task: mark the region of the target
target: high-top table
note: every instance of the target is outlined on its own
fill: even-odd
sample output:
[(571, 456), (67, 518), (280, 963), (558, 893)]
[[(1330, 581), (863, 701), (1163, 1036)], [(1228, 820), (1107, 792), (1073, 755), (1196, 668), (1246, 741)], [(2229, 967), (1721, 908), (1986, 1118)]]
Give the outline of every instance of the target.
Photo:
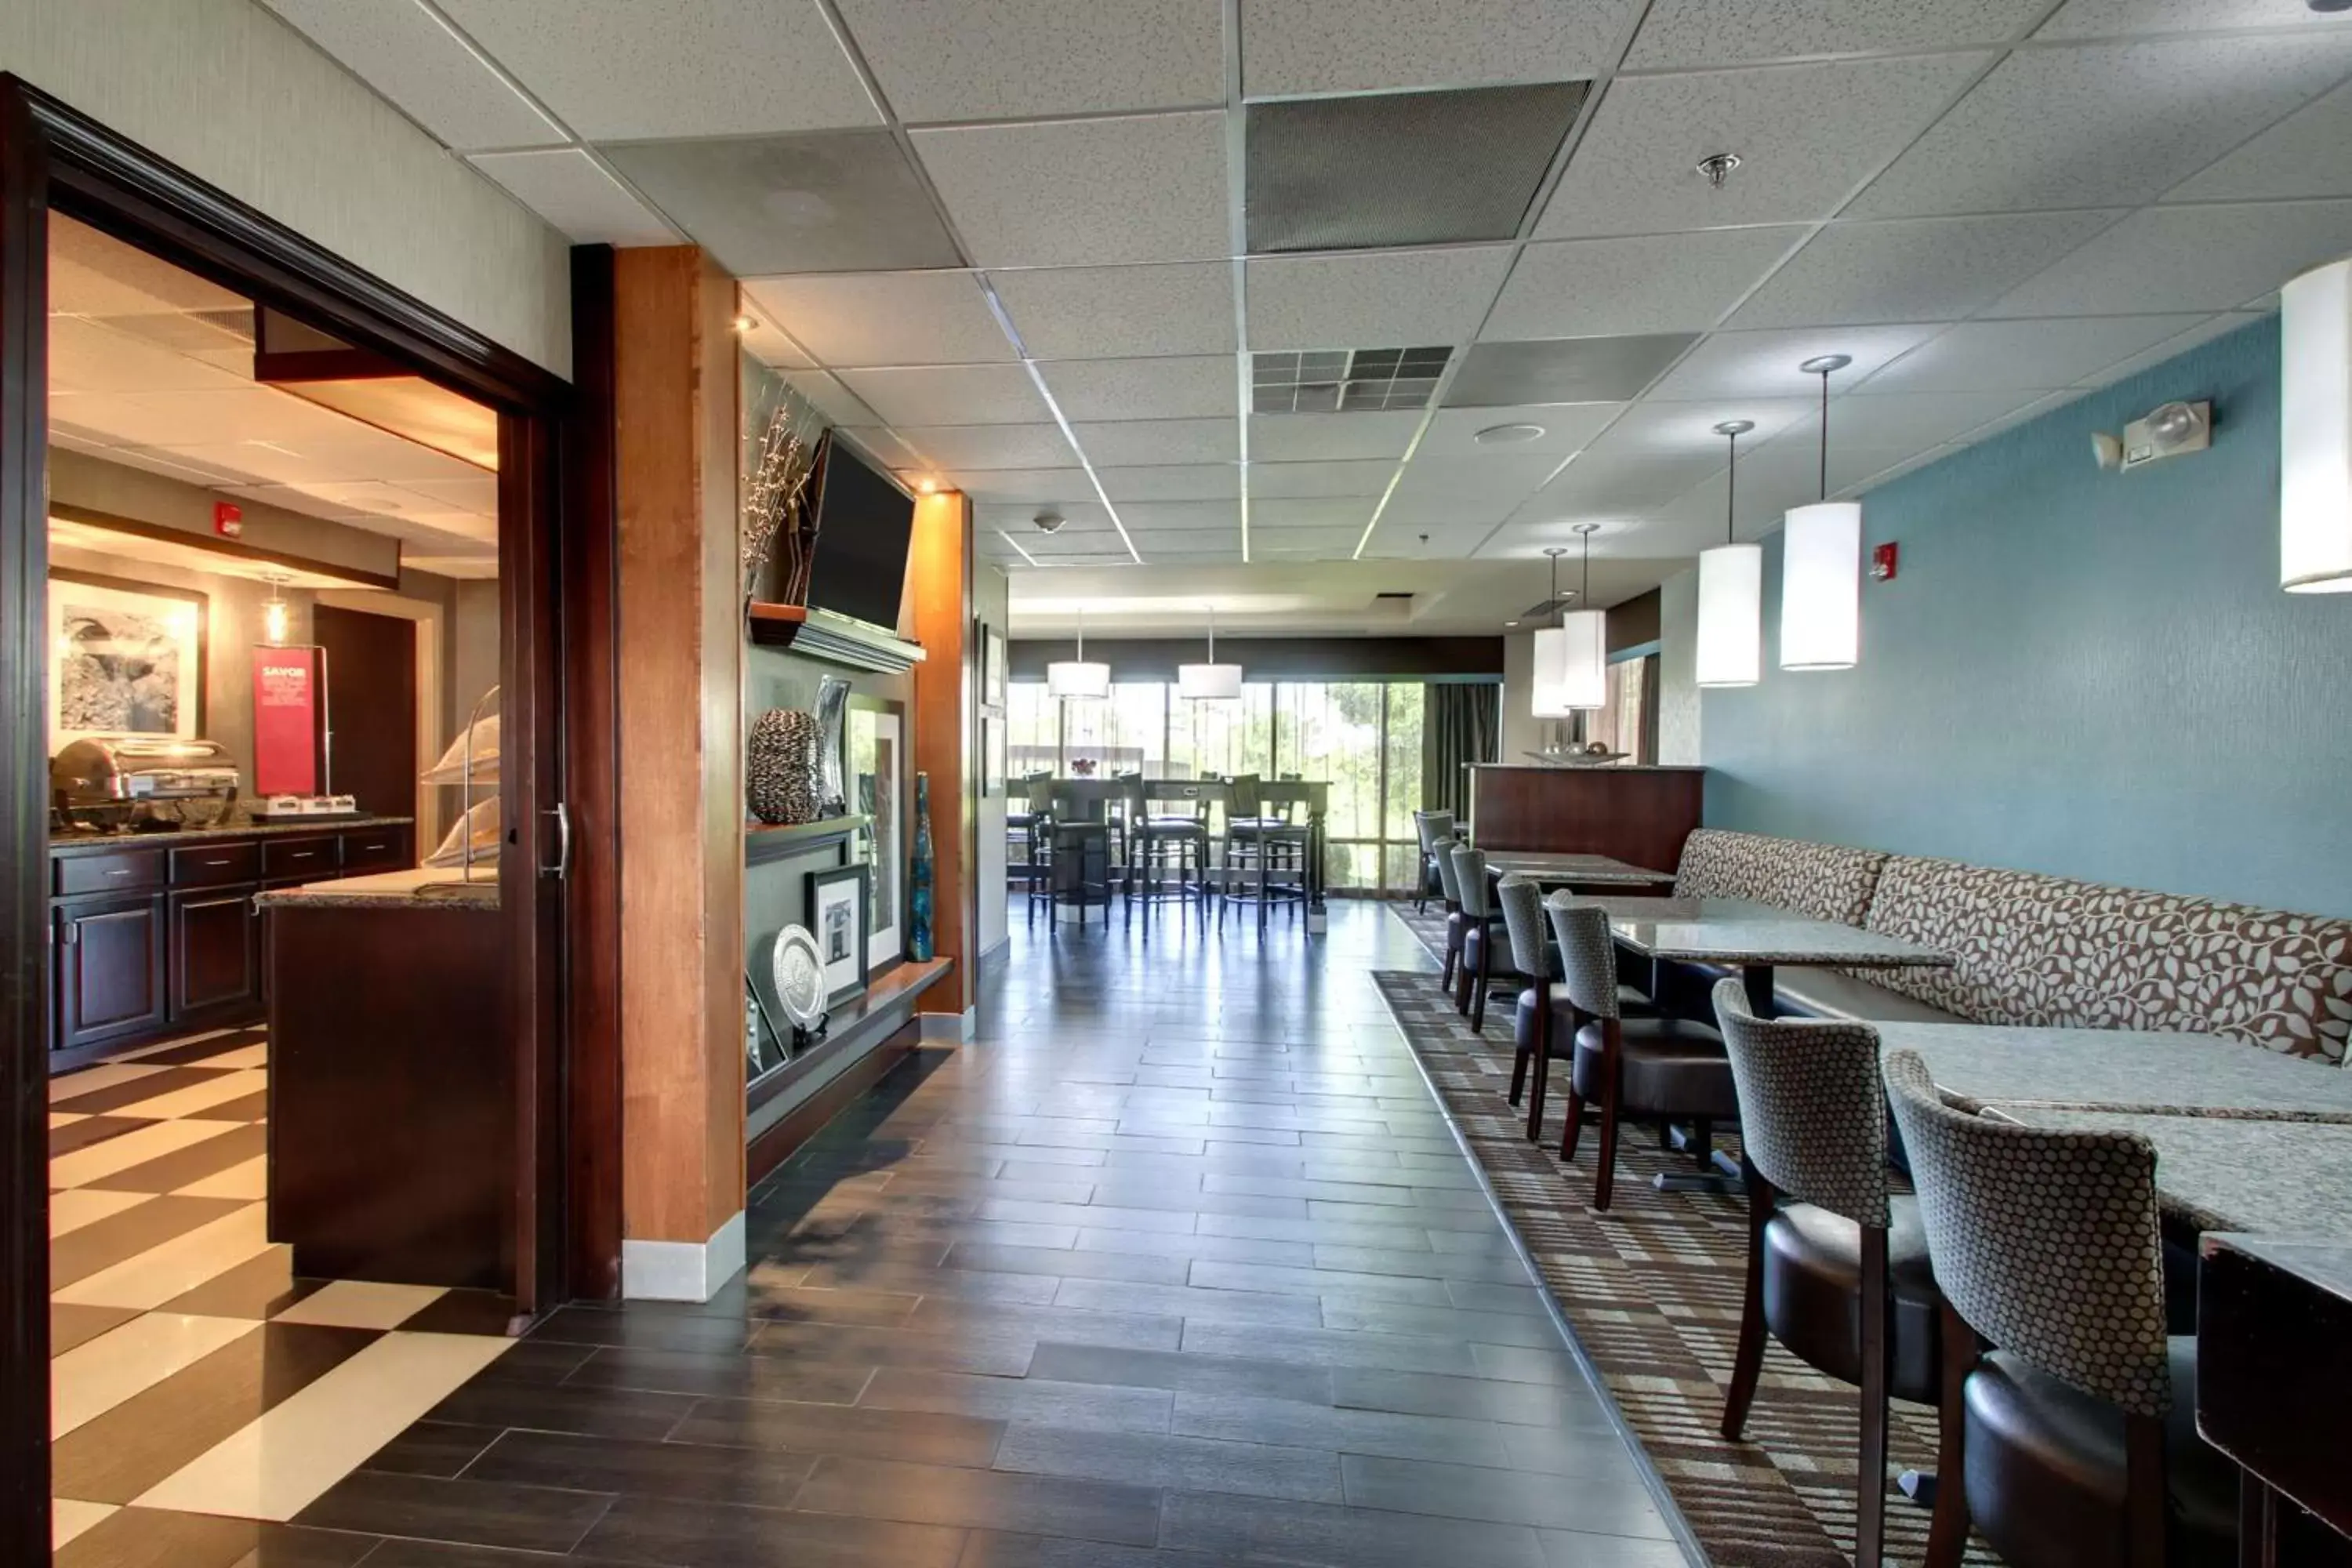
[(1644, 887), (1673, 883), (1674, 874), (1650, 870), (1605, 855), (1503, 850), (1488, 853), (1486, 864), (1491, 879), (1516, 874), (1547, 887)]
[(2115, 1030), (1885, 1022), (1874, 1024), (1884, 1050), (1911, 1049), (1923, 1056), (1940, 1092), (1972, 1110), (2075, 1110), (2280, 1121), (2352, 1123), (2352, 1073), (2318, 1059), (2284, 1056), (2245, 1041), (2212, 1035)]
[[(1329, 786), (1327, 780), (1260, 780), (1257, 791), (1260, 808), (1295, 806), (1303, 809), (1310, 837), (1307, 862), (1307, 928), (1313, 932), (1326, 929), (1326, 827)], [(1066, 803), (1077, 820), (1107, 822), (1110, 806), (1126, 802), (1134, 781), (1117, 777), (1055, 777), (1047, 785), (1055, 803)], [(1196, 806), (1205, 821), (1213, 807), (1229, 818), (1233, 806), (1233, 787), (1228, 781), (1210, 779), (1147, 779), (1142, 781), (1146, 810), (1162, 803)]]
[(1588, 900), (1606, 910), (1617, 943), (1654, 962), (1706, 964), (1740, 971), (1751, 1006), (1761, 1016), (1772, 1015), (1774, 967), (1780, 964), (1823, 964), (1854, 968), (1951, 967), (1952, 957), (1898, 939), (1839, 922), (1813, 919), (1751, 900), (1708, 898), (1660, 898), (1604, 895)]

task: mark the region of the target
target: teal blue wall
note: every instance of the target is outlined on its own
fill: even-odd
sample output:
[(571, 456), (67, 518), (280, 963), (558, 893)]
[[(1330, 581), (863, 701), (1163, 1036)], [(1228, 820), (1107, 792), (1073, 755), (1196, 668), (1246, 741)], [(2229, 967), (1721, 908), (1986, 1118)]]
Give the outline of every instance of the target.
[[(1863, 663), (1852, 672), (1791, 674), (1777, 668), (1780, 538), (1766, 544), (1766, 679), (1755, 689), (1704, 693), (1702, 731), (1709, 824), (2344, 916), (2352, 909), (2352, 595), (2287, 595), (2277, 587), (2278, 330), (2274, 316), (1895, 481), (1864, 498), (1867, 542), (1900, 542), (1898, 579), (1864, 584)], [(2094, 468), (2089, 437), (2170, 399), (2212, 399), (2217, 425), (2212, 450), (2120, 477)]]

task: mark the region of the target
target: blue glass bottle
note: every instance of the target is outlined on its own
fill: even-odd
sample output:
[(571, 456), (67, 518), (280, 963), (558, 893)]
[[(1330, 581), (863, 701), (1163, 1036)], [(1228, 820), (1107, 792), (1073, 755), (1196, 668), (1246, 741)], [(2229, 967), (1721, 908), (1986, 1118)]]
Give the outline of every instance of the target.
[(928, 773), (918, 772), (915, 782), (915, 822), (909, 896), (908, 956), (915, 962), (926, 962), (933, 957), (933, 905), (934, 848), (929, 811)]

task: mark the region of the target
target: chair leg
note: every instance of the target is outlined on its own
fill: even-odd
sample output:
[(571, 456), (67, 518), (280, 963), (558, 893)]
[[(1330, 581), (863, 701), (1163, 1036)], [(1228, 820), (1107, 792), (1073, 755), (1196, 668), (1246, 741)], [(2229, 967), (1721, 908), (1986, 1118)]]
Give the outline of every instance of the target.
[(1610, 1208), (1613, 1195), (1613, 1179), (1619, 1135), (1619, 1106), (1620, 1089), (1617, 1054), (1612, 1048), (1604, 1058), (1599, 1165), (1595, 1176), (1594, 1208), (1604, 1213)]
[(1961, 1563), (1971, 1526), (1965, 1483), (1965, 1383), (1979, 1354), (1978, 1337), (1954, 1307), (1946, 1301), (1940, 1309), (1941, 1369), (1937, 1493), (1925, 1561), (1927, 1568), (1956, 1568)]
[(1466, 1016), (1469, 1006), (1470, 989), (1474, 982), (1474, 969), (1467, 953), (1466, 940), (1462, 958), (1457, 964), (1453, 1001), (1457, 1016)]
[(1515, 1107), (1520, 1104), (1528, 1079), (1529, 1057), (1541, 1053), (1544, 1016), (1548, 1008), (1539, 1007), (1531, 1032), (1531, 1041), (1519, 1044), (1515, 1047), (1513, 1070), (1507, 1102)]
[(1883, 1563), (1886, 1477), (1888, 1408), (1886, 1340), (1888, 1237), (1884, 1226), (1864, 1226), (1862, 1230), (1861, 1329), (1862, 1380), (1857, 1486), (1856, 1563), (1879, 1568)]
[(2126, 1505), (2130, 1568), (2164, 1568), (2168, 1507), (2163, 1421), (2158, 1417), (2131, 1415), (2126, 1416), (2127, 1481)]
[(1481, 960), (1476, 979), (1472, 988), (1471, 1026), (1474, 1033), (1482, 1033), (1486, 1006), (1491, 984), (1492, 953), (1495, 944), (1491, 931), (1481, 945)]
[(1528, 1136), (1531, 1142), (1538, 1140), (1549, 1077), (1550, 1009), (1548, 995), (1538, 1004), (1529, 1054), (1533, 1068), (1533, 1085), (1528, 1097)]
[(1574, 1162), (1580, 1142), (1585, 1101), (1573, 1090), (1571, 1076), (1571, 1088), (1568, 1095), (1565, 1111), (1563, 1135), (1559, 1154), (1563, 1162)]
[(1719, 1432), (1727, 1440), (1739, 1441), (1759, 1378), (1768, 1331), (1763, 1307), (1765, 1231), (1773, 1209), (1773, 1188), (1744, 1156), (1741, 1164), (1748, 1198), (1748, 1245), (1739, 1337)]
[(1454, 969), (1460, 950), (1449, 932), (1449, 940), (1442, 961), (1441, 978), (1441, 988), (1450, 994), (1453, 988)]

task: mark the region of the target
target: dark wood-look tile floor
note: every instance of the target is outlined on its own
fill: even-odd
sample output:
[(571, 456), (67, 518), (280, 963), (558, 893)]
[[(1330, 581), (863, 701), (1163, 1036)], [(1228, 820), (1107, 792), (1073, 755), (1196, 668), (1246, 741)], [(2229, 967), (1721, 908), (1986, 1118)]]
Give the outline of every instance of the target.
[[(709, 1304), (567, 1307), (267, 1538), (175, 1523), (174, 1561), (474, 1568), (567, 1561), (682, 1568), (1203, 1568), (1255, 1563), (1375, 1568), (1664, 1568), (1685, 1561), (1601, 1398), (1578, 1371), (1385, 1009), (1369, 972), (1426, 966), (1418, 945), (1375, 905), (1337, 905), (1323, 938), (1278, 920), (1263, 944), (1248, 927), (1218, 936), (1170, 920), (1049, 935), (1016, 925), (1009, 961), (989, 977), (977, 1042), (919, 1053), (754, 1194), (747, 1218), (751, 1268)], [(105, 1522), (127, 1543), (142, 1521), (131, 1508)]]

